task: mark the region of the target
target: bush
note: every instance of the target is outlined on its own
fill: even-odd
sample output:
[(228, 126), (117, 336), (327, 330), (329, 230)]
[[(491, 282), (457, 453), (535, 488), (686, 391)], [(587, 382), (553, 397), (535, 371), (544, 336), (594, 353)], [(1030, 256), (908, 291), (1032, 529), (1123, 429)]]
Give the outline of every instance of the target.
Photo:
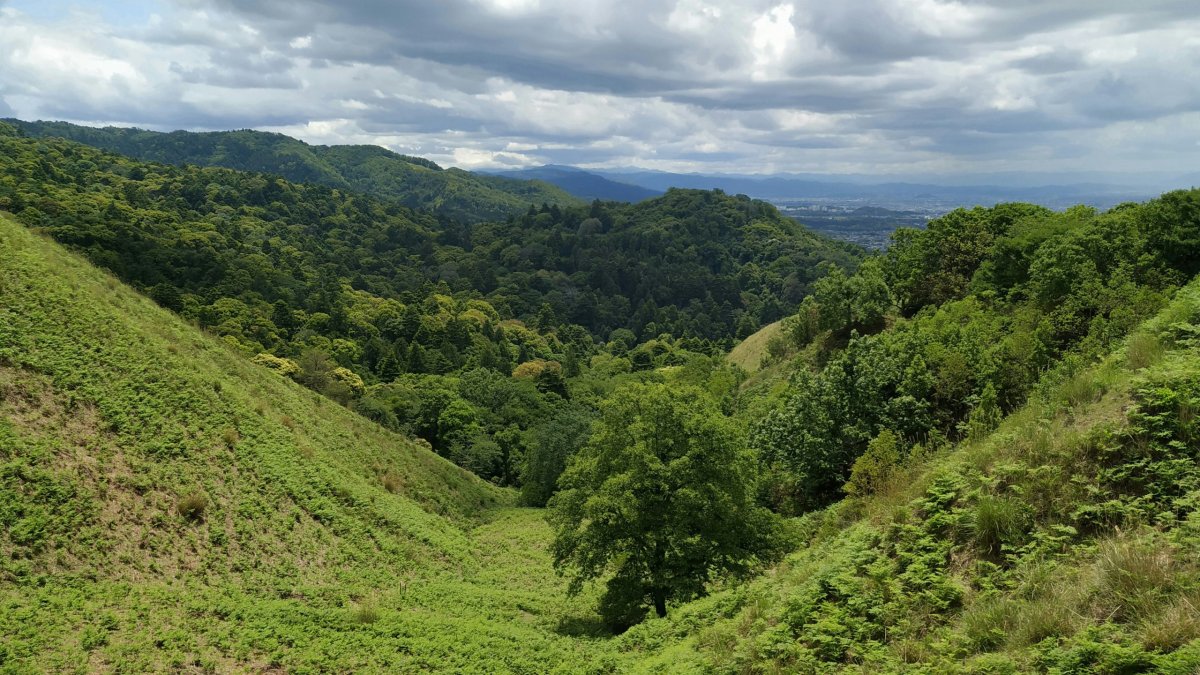
[(259, 353), (251, 360), (255, 363), (266, 367), (285, 377), (294, 378), (300, 375), (301, 370), (299, 365), (290, 359), (278, 357), (268, 353)]
[(108, 644), (108, 633), (101, 628), (96, 626), (86, 626), (80, 634), (80, 647), (86, 652), (90, 652), (95, 650)]
[(1200, 671), (1200, 637), (1172, 653), (1156, 659), (1157, 672), (1163, 675), (1194, 675)]
[(350, 391), (351, 396), (356, 397), (361, 396), (365, 390), (365, 386), (364, 382), (360, 376), (347, 368), (341, 367), (333, 369), (330, 373), (331, 379), (336, 383), (341, 385)]
[(198, 522), (203, 520), (208, 503), (207, 497), (202, 492), (193, 492), (179, 499), (176, 508), (178, 514), (186, 520), (192, 522)]
[(781, 334), (772, 336), (767, 342), (766, 348), (767, 354), (765, 361), (771, 363), (776, 363), (783, 360), (790, 354), (792, 347), (787, 339)]
[(384, 401), (368, 395), (355, 402), (353, 409), (359, 414), (386, 428), (393, 430), (400, 430), (401, 424), (394, 410)]
[(812, 341), (820, 331), (820, 309), (812, 296), (807, 296), (801, 304), (796, 314), (783, 320), (782, 327), (782, 333), (794, 348), (802, 348)]
[(850, 479), (844, 487), (846, 493), (853, 496), (865, 496), (880, 491), (894, 472), (900, 460), (897, 436), (889, 430), (884, 430), (868, 444), (866, 452), (856, 460), (852, 466)]

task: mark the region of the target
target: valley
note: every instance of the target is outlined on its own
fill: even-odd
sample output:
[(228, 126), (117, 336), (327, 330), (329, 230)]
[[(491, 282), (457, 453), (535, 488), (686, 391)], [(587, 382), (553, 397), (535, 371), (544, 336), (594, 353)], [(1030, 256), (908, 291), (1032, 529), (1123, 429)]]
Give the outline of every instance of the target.
[[(506, 212), (507, 196), (469, 220), (370, 185), (278, 176), (293, 152), (339, 156), (274, 135), (255, 152), (265, 174), (199, 158), (215, 137), (184, 132), (134, 137), (194, 148), (180, 164), (112, 152), (112, 130), (0, 124), (0, 670), (14, 672), (1094, 672), (1192, 672), (1200, 665), (1197, 407), (1200, 399), (1197, 190), (1179, 191), (1106, 210), (1011, 203), (917, 215), (875, 251), (810, 230), (767, 202), (714, 190), (674, 188), (638, 202), (533, 202)], [(359, 158), (336, 170), (341, 180), (371, 160)], [(892, 219), (894, 212), (850, 212), (852, 217)]]

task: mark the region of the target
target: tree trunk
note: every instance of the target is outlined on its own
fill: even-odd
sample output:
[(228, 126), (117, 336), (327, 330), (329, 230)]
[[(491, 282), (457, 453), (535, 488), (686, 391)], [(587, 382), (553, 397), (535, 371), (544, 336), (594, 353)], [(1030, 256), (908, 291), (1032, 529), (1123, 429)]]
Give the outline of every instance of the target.
[(660, 538), (655, 543), (653, 557), (653, 571), (651, 593), (657, 615), (661, 619), (667, 615), (666, 601), (668, 585), (664, 581), (663, 571), (666, 567), (666, 549), (663, 542)]

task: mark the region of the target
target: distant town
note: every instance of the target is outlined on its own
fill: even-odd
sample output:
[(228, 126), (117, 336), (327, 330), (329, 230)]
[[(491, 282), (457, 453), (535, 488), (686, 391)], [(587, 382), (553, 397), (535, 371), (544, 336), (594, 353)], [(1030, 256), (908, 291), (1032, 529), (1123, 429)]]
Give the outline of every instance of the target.
[(771, 202), (783, 213), (810, 228), (838, 239), (852, 242), (873, 250), (880, 250), (887, 247), (892, 232), (899, 227), (924, 228), (928, 221), (954, 208), (950, 205), (921, 208), (914, 210), (894, 210), (877, 206), (869, 206), (858, 200), (806, 199), (802, 200), (780, 200)]

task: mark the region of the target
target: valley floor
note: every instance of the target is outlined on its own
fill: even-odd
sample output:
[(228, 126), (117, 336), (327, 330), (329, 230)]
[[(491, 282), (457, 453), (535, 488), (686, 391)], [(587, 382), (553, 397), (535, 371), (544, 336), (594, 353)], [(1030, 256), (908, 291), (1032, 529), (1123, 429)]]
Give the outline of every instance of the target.
[(295, 587), (285, 598), (267, 588), (258, 593), (185, 580), (115, 583), (80, 579), (36, 589), (10, 587), (0, 592), (0, 648), (4, 649), (0, 672), (142, 672), (146, 671), (233, 672), (239, 671), (324, 672), (334, 663), (338, 672), (588, 672), (614, 669), (613, 642), (594, 621), (593, 597), (567, 598), (564, 581), (552, 572), (547, 546), (551, 535), (539, 509), (500, 509), (469, 534), (477, 560), (451, 572), (417, 577), (352, 600)]

